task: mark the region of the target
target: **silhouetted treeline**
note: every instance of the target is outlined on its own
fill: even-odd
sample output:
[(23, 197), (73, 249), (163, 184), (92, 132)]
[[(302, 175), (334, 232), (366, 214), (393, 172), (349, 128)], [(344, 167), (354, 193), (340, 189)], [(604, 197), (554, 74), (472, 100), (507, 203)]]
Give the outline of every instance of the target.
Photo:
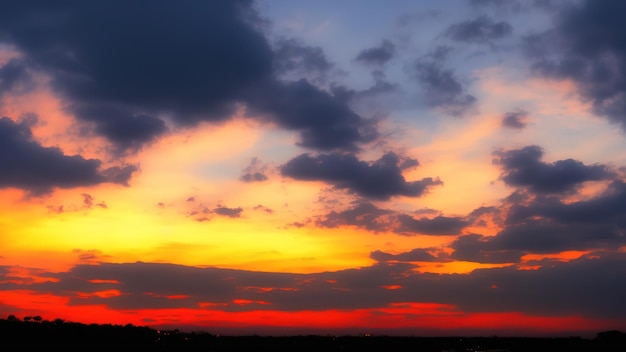
[(626, 351), (626, 334), (619, 331), (606, 331), (598, 333), (594, 339), (584, 339), (579, 337), (559, 338), (489, 337), (409, 337), (387, 336), (319, 336), (315, 335), (295, 336), (219, 336), (204, 332), (182, 332), (178, 330), (159, 330), (144, 326), (101, 324), (87, 324), (65, 321), (58, 319), (51, 321), (45, 320), (38, 316), (20, 319), (10, 315), (7, 319), (0, 319), (0, 350), (23, 351), (48, 351), (52, 350), (69, 351), (116, 351), (120, 350), (153, 351), (286, 351), (294, 352), (307, 351), (405, 351), (424, 352), (437, 351), (473, 352), (484, 351), (519, 352), (534, 351), (603, 352)]

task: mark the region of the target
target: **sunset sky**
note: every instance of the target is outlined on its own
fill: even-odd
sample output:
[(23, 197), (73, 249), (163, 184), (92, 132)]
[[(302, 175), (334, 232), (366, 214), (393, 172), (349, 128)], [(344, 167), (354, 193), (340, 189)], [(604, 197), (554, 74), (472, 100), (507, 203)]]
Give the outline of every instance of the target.
[(388, 0), (130, 1), (1, 1), (0, 6), (0, 317), (37, 315), (87, 323), (130, 324), (198, 330), (226, 334), (356, 334), (365, 332), (406, 335), (593, 335), (599, 331), (626, 328), (626, 1), (477, 0), (413, 1)]

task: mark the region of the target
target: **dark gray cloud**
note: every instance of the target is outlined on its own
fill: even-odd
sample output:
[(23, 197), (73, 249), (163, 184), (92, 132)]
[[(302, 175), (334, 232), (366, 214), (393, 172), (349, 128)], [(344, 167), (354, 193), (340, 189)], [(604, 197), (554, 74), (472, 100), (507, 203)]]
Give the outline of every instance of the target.
[(478, 311), (485, 308), (489, 311), (501, 311), (505, 307), (515, 305), (517, 310), (528, 314), (547, 315), (563, 314), (567, 310), (576, 311), (581, 315), (593, 317), (623, 317), (626, 310), (613, 306), (616, 311), (611, 312), (611, 306), (617, 303), (613, 293), (626, 291), (626, 285), (619, 282), (610, 282), (625, 272), (620, 268), (611, 268), (612, 265), (620, 265), (624, 260), (624, 254), (607, 254), (597, 253), (601, 258), (594, 259), (594, 253), (569, 262), (548, 261), (537, 263), (543, 266), (536, 270), (520, 270), (515, 266), (493, 269), (478, 269), (464, 279), (477, 281), (472, 285), (472, 290), (482, 287), (483, 295), (481, 303), (475, 294), (470, 294), (467, 300), (464, 300), (463, 307), (468, 311)]
[(509, 225), (489, 240), (491, 246), (495, 249), (509, 251), (522, 251), (526, 253), (537, 253), (541, 254), (554, 253), (571, 250), (613, 249), (615, 245), (625, 244), (625, 240), (619, 233), (623, 230), (608, 225), (598, 224), (580, 224), (564, 223), (548, 219), (530, 219), (520, 224)]
[(588, 1), (561, 4), (561, 9), (555, 13), (555, 26), (547, 31), (529, 36), (525, 39), (525, 48), (535, 73), (544, 77), (571, 80), (575, 82), (583, 99), (590, 102), (596, 114), (607, 117), (611, 121), (617, 123), (626, 129), (626, 26), (620, 15), (626, 11), (626, 3), (619, 1)]
[(180, 120), (191, 120), (208, 111), (223, 111), (239, 95), (242, 87), (264, 76), (272, 67), (271, 51), (263, 36), (254, 28), (250, 3), (246, 1), (236, 1), (216, 4), (189, 2), (173, 6), (168, 1), (154, 1), (148, 9), (123, 1), (115, 1), (103, 4), (68, 1), (52, 4), (42, 2), (5, 4), (2, 10), (0, 32), (3, 39), (13, 44), (46, 72), (53, 75), (53, 86), (74, 102), (122, 105), (130, 109), (138, 106), (149, 111), (170, 111), (177, 114)]
[(375, 251), (370, 254), (370, 258), (377, 261), (382, 262), (392, 261), (409, 262), (428, 262), (439, 261), (437, 257), (433, 256), (427, 249), (417, 248), (406, 252), (395, 254), (388, 253), (378, 250)]
[(439, 215), (431, 218), (425, 217), (416, 218), (411, 215), (387, 209), (382, 209), (368, 202), (362, 201), (357, 201), (349, 208), (339, 211), (333, 210), (316, 220), (316, 225), (332, 228), (344, 226), (356, 226), (374, 232), (392, 232), (405, 235), (458, 235), (466, 226), (470, 225), (471, 221), (460, 217), (448, 217)]
[(525, 128), (527, 124), (526, 119), (529, 113), (521, 109), (516, 111), (510, 112), (505, 113), (502, 120), (502, 125), (505, 127), (515, 129), (521, 129)]
[(333, 150), (337, 149), (354, 151), (359, 149), (358, 144), (371, 142), (378, 137), (375, 121), (365, 120), (348, 107), (345, 101), (341, 100), (326, 92), (320, 90), (304, 79), (294, 82), (269, 84), (248, 99), (251, 116), (264, 116), (279, 123), (283, 128), (300, 131), (301, 137), (299, 145), (310, 148), (322, 150)]
[(505, 151), (501, 150), (494, 153), (494, 163), (501, 166), (503, 171), (500, 177), (507, 185), (518, 187), (525, 187), (532, 192), (542, 194), (573, 192), (578, 186), (587, 181), (595, 181), (611, 179), (613, 174), (606, 165), (599, 164), (593, 165), (586, 165), (579, 161), (571, 159), (560, 160), (552, 163), (541, 162), (544, 152), (540, 146), (528, 146), (521, 149)]
[[(622, 303), (626, 288), (623, 278), (626, 259), (623, 253), (608, 253), (596, 252), (568, 262), (543, 261), (539, 270), (521, 270), (515, 265), (501, 268), (479, 269), (467, 274), (434, 274), (416, 272), (414, 263), (388, 261), (389, 256), (382, 251), (372, 255), (383, 258), (378, 264), (362, 268), (309, 274), (273, 273), (213, 268), (197, 268), (171, 264), (137, 263), (86, 265), (77, 265), (67, 272), (53, 273), (38, 272), (38, 276), (54, 278), (55, 281), (28, 283), (28, 289), (68, 297), (72, 305), (102, 304), (115, 309), (165, 308), (170, 307), (197, 308), (200, 302), (216, 303), (212, 309), (228, 311), (259, 310), (282, 310), (286, 311), (373, 308), (384, 308), (399, 302), (422, 302), (448, 304), (463, 312), (518, 312), (523, 314), (545, 316), (555, 315), (600, 318), (613, 318), (626, 316), (626, 308)], [(9, 278), (8, 270), (0, 271), (0, 290), (24, 289), (23, 284)], [(84, 296), (80, 294), (114, 289), (124, 293), (113, 297)], [(406, 260), (425, 259), (419, 251), (398, 255)], [(235, 299), (266, 302), (266, 304), (237, 305)], [(182, 295), (180, 299), (166, 298), (174, 295)]]
[(461, 42), (482, 44), (491, 43), (492, 41), (501, 39), (511, 35), (513, 31), (513, 27), (509, 23), (502, 21), (496, 22), (487, 16), (483, 15), (472, 20), (468, 20), (460, 23), (454, 24), (448, 27), (445, 33), (447, 36), (453, 40)]
[(336, 98), (349, 103), (357, 110), (368, 114), (372, 120), (377, 120), (380, 115), (385, 115), (387, 111), (392, 109), (400, 103), (403, 90), (399, 84), (391, 82), (387, 79), (384, 73), (375, 69), (372, 73), (374, 84), (367, 88), (360, 90), (351, 89), (344, 86), (335, 84), (331, 86), (331, 92)]
[(613, 227), (622, 227), (626, 226), (626, 195), (626, 186), (622, 180), (613, 180), (606, 190), (597, 196), (590, 199), (573, 202), (564, 202), (560, 200), (552, 198), (537, 198), (525, 204), (518, 204), (510, 208), (506, 221), (509, 223), (519, 223), (536, 216), (546, 217), (562, 223), (583, 224), (604, 224)]
[(317, 221), (317, 224), (326, 227), (333, 228), (343, 226), (357, 226), (374, 232), (387, 231), (393, 230), (392, 222), (393, 211), (381, 209), (370, 203), (366, 202), (359, 202), (350, 208), (342, 211), (337, 211), (333, 210)]
[(449, 246), (454, 251), (450, 256), (451, 259), (481, 263), (493, 263), (497, 264), (508, 263), (518, 263), (525, 253), (520, 250), (508, 250), (497, 248), (490, 239), (489, 237), (477, 234), (470, 234), (457, 237)]
[(387, 40), (383, 40), (379, 46), (367, 49), (365, 49), (358, 54), (354, 60), (365, 64), (382, 66), (387, 62), (394, 56), (395, 52), (395, 45), (391, 41)]
[(308, 46), (294, 39), (282, 38), (276, 43), (275, 54), (275, 69), (279, 75), (292, 74), (308, 77), (315, 81), (324, 82), (331, 69), (335, 66), (327, 59), (325, 54), (321, 48)]
[(215, 213), (219, 215), (225, 216), (233, 218), (239, 218), (244, 210), (240, 207), (234, 208), (230, 208), (223, 206), (218, 206), (212, 211)]
[(26, 119), (18, 124), (7, 117), (1, 117), (0, 122), (0, 174), (0, 188), (7, 188), (11, 187), (23, 189), (34, 195), (40, 195), (51, 192), (55, 188), (68, 188), (97, 185), (103, 183), (114, 183), (127, 185), (133, 173), (138, 169), (134, 166), (114, 167), (106, 169), (101, 168), (101, 161), (96, 159), (85, 159), (79, 155), (67, 156), (60, 149), (52, 147), (44, 147), (33, 140), (31, 130), (32, 119)]
[(403, 233), (418, 233), (428, 235), (456, 235), (460, 234), (461, 230), (469, 224), (466, 220), (456, 217), (437, 216), (433, 218), (421, 218), (417, 219), (407, 214), (401, 214), (396, 217), (399, 224), (397, 231)]
[(322, 181), (327, 182), (340, 189), (345, 189), (362, 197), (381, 200), (386, 200), (395, 196), (418, 197), (422, 195), (433, 186), (443, 184), (439, 179), (427, 178), (416, 181), (407, 181), (402, 174), (402, 160), (396, 153), (389, 152), (376, 161), (370, 163), (359, 159), (351, 154), (335, 153), (313, 156), (309, 154), (301, 154), (280, 167), (282, 175), (299, 180), (310, 181)]
[(375, 98), (381, 95), (393, 93), (397, 93), (400, 89), (399, 85), (388, 81), (383, 73), (379, 71), (374, 71), (372, 74), (374, 81), (373, 85), (363, 90), (351, 90), (343, 86), (333, 86), (332, 89), (333, 93), (338, 97), (345, 100), (366, 100)]
[(453, 70), (444, 68), (442, 62), (448, 55), (449, 49), (440, 47), (433, 52), (418, 59), (413, 66), (415, 78), (424, 90), (425, 97), (427, 102), (430, 106), (442, 109), (444, 112), (453, 116), (461, 116), (474, 106), (477, 100), (474, 96), (466, 93), (465, 89), (457, 79)]
[(518, 262), (524, 254), (551, 254), (565, 251), (612, 250), (626, 245), (626, 186), (622, 180), (614, 180), (603, 193), (589, 199), (574, 201), (565, 201), (553, 196), (537, 196), (533, 199), (514, 197), (512, 201), (507, 200), (504, 212), (506, 216), (500, 225), (504, 227), (494, 236), (484, 236), (475, 234), (459, 237), (449, 246), (456, 251), (450, 256), (455, 259), (487, 263), (507, 263)]
[(127, 109), (121, 109), (108, 106), (99, 106), (93, 104), (80, 106), (76, 105), (71, 108), (72, 112), (86, 121), (93, 122), (95, 125), (94, 132), (107, 138), (114, 144), (118, 153), (126, 151), (133, 151), (138, 149), (158, 136), (166, 132), (167, 128), (163, 120), (147, 114), (133, 114)]
[(219, 121), (228, 119), (240, 104), (246, 105), (254, 117), (257, 112), (280, 126), (301, 133), (303, 146), (324, 150), (356, 148), (356, 144), (370, 141), (376, 137), (375, 127), (352, 111), (347, 105), (305, 81), (287, 83), (277, 80), (276, 73), (282, 70), (324, 70), (328, 65), (320, 50), (306, 47), (290, 41), (273, 52), (262, 31), (265, 22), (256, 14), (251, 1), (206, 2), (186, 1), (176, 4), (161, 0), (151, 2), (149, 9), (122, 0), (103, 3), (92, 3), (75, 0), (51, 4), (43, 1), (5, 3), (0, 6), (0, 42), (12, 45), (22, 54), (31, 67), (50, 76), (53, 90), (66, 101), (69, 112), (109, 140), (120, 150), (133, 150), (166, 132), (165, 118), (177, 126), (192, 126), (203, 121)]

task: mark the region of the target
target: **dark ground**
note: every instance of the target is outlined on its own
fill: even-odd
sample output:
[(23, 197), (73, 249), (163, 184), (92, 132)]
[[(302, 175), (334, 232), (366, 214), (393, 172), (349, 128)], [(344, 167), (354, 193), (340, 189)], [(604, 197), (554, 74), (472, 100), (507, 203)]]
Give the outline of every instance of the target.
[(292, 351), (296, 352), (303, 351), (400, 351), (429, 352), (454, 351), (458, 352), (499, 351), (519, 352), (534, 351), (587, 351), (591, 352), (612, 351), (626, 351), (626, 334), (619, 331), (600, 331), (594, 339), (585, 339), (576, 337), (562, 338), (486, 337), (409, 337), (387, 336), (291, 336), (281, 337), (259, 336), (216, 336), (209, 333), (199, 332), (186, 333), (175, 330), (160, 331), (152, 328), (131, 325), (89, 324), (66, 322), (59, 319), (49, 321), (36, 317), (22, 321), (10, 315), (9, 319), (0, 319), (0, 351), (133, 351)]

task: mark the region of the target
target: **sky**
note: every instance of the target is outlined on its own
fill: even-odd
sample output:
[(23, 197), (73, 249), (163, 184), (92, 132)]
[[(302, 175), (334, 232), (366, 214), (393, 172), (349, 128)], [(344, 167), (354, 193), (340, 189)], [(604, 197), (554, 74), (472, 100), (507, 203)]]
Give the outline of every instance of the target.
[(470, 335), (594, 336), (597, 331), (626, 328), (626, 24), (626, 1), (521, 0), (371, 1), (238, 0), (228, 1), (34, 1), (0, 2), (0, 315), (32, 316), (88, 323), (130, 324), (231, 334), (384, 334), (425, 336)]

